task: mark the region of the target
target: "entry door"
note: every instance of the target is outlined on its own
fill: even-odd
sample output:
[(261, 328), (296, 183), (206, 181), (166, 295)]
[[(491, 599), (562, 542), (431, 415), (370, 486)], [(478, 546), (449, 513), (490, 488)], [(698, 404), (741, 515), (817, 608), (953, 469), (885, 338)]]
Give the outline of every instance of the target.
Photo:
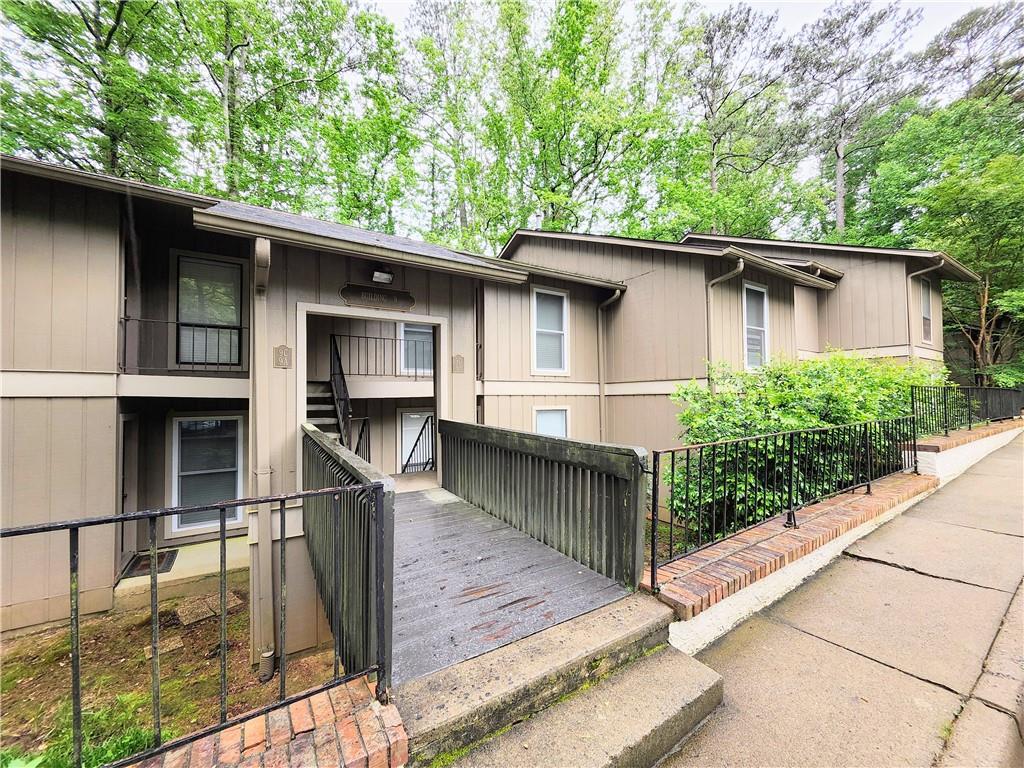
[(416, 441), (428, 417), (434, 416), (432, 409), (424, 411), (404, 411), (400, 412), (401, 448), (399, 460), (398, 472), (402, 472), (402, 468), (410, 458), (415, 448), (416, 452), (407, 470), (409, 472), (419, 472), (432, 465), (433, 455), (433, 444), (424, 433), (424, 442), (417, 448)]

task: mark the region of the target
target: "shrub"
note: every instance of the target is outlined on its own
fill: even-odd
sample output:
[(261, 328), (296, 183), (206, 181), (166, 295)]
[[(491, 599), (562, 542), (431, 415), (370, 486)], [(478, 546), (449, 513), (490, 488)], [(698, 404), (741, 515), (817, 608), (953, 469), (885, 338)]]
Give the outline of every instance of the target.
[(913, 385), (938, 385), (946, 382), (947, 374), (943, 367), (927, 361), (900, 362), (883, 359), (870, 359), (843, 352), (830, 352), (826, 357), (796, 362), (784, 360), (770, 363), (754, 371), (733, 371), (724, 366), (712, 366), (708, 386), (694, 381), (680, 385), (672, 398), (683, 407), (678, 416), (683, 443), (693, 444), (794, 430), (846, 424), (908, 415), (910, 411), (909, 387)]

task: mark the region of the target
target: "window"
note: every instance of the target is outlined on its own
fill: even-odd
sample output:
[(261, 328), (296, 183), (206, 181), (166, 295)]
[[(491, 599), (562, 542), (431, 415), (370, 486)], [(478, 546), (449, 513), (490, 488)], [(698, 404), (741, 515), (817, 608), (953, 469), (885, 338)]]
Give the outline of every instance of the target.
[(240, 365), (242, 266), (237, 264), (181, 255), (178, 264), (177, 295), (178, 325), (178, 359), (180, 363), (201, 364)]
[(567, 293), (545, 289), (533, 288), (533, 328), (534, 332), (533, 357), (534, 373), (562, 375), (568, 374), (568, 298)]
[(563, 438), (568, 436), (568, 409), (562, 408), (556, 409), (535, 409), (535, 432), (539, 434)]
[(932, 302), (930, 282), (928, 279), (921, 278), (921, 300), (922, 322), (922, 341), (930, 343), (932, 340)]
[(433, 339), (433, 326), (424, 324), (399, 323), (399, 332), (400, 367), (403, 374), (432, 374), (434, 362)]
[[(172, 506), (202, 505), (242, 497), (241, 456), (241, 416), (213, 418), (179, 418), (174, 420), (172, 471), (173, 479)], [(177, 514), (172, 528), (176, 531), (219, 525), (219, 510)], [(240, 522), (240, 508), (228, 508), (227, 522)]]
[(768, 300), (766, 287), (745, 282), (743, 286), (743, 312), (745, 332), (744, 341), (744, 356), (746, 369), (758, 368), (768, 361)]

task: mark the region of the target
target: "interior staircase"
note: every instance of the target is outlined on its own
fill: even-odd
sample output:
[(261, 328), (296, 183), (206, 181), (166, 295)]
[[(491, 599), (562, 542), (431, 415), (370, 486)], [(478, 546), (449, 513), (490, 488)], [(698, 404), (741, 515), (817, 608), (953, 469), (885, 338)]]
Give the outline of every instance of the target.
[(316, 426), (323, 433), (340, 440), (341, 431), (336, 412), (331, 388), (329, 381), (308, 381), (306, 396), (306, 420)]

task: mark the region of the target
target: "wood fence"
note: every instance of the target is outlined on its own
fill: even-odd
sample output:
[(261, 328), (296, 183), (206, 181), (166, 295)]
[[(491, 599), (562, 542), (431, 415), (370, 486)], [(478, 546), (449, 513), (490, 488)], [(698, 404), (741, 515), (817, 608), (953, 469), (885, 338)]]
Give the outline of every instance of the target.
[(593, 570), (632, 588), (638, 585), (642, 571), (647, 491), (646, 452), (639, 448), (579, 441), (441, 419), (438, 424), (442, 449), (442, 487)]

